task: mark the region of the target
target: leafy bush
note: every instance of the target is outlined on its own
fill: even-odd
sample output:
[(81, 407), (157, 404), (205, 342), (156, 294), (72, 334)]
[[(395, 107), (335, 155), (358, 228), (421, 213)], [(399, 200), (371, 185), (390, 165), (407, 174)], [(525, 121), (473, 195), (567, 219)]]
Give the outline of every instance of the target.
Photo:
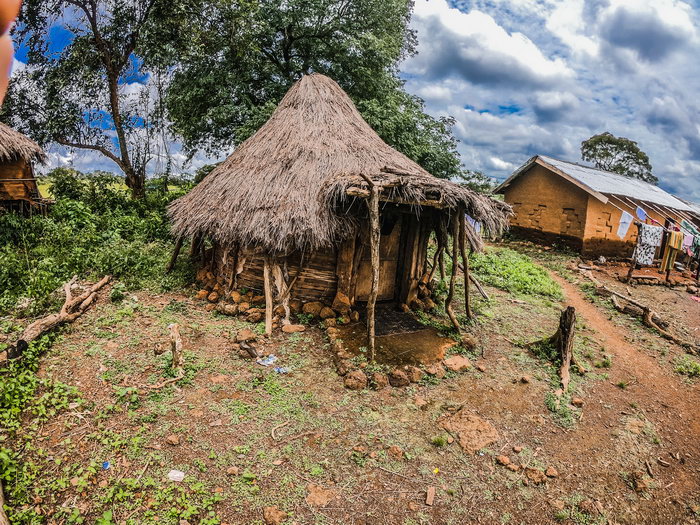
[(0, 214), (0, 313), (16, 308), (20, 303), (28, 313), (37, 314), (49, 307), (59, 296), (53, 293), (74, 274), (87, 278), (98, 278), (109, 273), (130, 288), (142, 287), (171, 289), (191, 281), (191, 268), (180, 266), (169, 276), (162, 275), (173, 248), (166, 208), (171, 201), (184, 193), (187, 187), (165, 192), (159, 189), (147, 193), (146, 198), (140, 201), (131, 200), (127, 191), (110, 174), (83, 175), (73, 170), (61, 168), (53, 171), (48, 177), (52, 193), (56, 199), (49, 216), (22, 217), (11, 213)]
[(493, 286), (515, 293), (538, 296), (545, 296), (557, 299), (563, 299), (561, 288), (549, 275), (546, 270), (534, 263), (530, 257), (506, 248), (488, 248), (482, 253), (470, 255), (471, 268), (481, 280)]

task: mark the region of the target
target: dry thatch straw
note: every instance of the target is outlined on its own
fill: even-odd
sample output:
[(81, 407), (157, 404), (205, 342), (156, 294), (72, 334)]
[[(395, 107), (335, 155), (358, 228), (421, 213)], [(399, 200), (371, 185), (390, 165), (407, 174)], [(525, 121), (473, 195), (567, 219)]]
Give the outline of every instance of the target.
[(374, 183), (386, 186), (381, 199), (392, 198), (416, 205), (424, 200), (437, 200), (442, 207), (455, 208), (461, 206), (490, 232), (499, 232), (507, 227), (509, 207), (454, 183), (433, 177), (417, 164), (385, 143), (363, 119), (348, 96), (335, 81), (318, 73), (302, 77), (287, 93), (269, 120), (187, 195), (172, 203), (169, 210), (175, 236), (205, 235), (222, 244), (238, 243), (243, 247), (257, 247), (271, 253), (288, 253), (295, 250), (315, 250), (327, 247), (354, 232), (354, 220), (335, 211), (336, 207), (348, 199), (346, 191), (349, 187), (367, 188), (361, 174), (369, 176)]
[(34, 161), (44, 162), (46, 159), (46, 154), (39, 145), (24, 135), (12, 129), (4, 124), (0, 123), (0, 162), (14, 162), (22, 160), (28, 163)]

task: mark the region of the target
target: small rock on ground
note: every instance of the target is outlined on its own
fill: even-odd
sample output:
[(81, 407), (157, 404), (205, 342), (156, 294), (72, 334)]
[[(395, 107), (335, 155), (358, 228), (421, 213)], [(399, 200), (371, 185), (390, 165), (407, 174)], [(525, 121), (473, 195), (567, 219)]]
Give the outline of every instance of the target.
[(291, 324), (287, 325), (284, 325), (281, 330), (285, 333), (296, 333), (305, 331), (305, 326), (300, 324)]
[(287, 517), (287, 514), (283, 511), (276, 507), (265, 507), (263, 511), (263, 516), (264, 520), (267, 525), (278, 525), (282, 524)]
[(344, 383), (347, 388), (351, 390), (361, 390), (367, 387), (367, 376), (362, 372), (358, 370), (355, 370), (348, 373), (345, 378)]
[(469, 370), (472, 366), (470, 361), (466, 357), (458, 355), (454, 355), (444, 359), (443, 363), (447, 369), (455, 372), (459, 372)]

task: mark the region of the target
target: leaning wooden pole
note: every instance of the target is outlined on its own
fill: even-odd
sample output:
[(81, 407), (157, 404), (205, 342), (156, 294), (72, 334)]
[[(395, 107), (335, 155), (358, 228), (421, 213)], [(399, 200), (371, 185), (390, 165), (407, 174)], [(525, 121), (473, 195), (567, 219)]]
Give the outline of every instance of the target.
[(448, 295), (445, 302), (445, 309), (456, 330), (460, 329), (459, 323), (452, 307), (452, 302), (454, 297), (455, 287), (455, 283), (457, 275), (458, 265), (458, 255), (459, 235), (460, 231), (459, 222), (455, 216), (452, 219), (452, 269), (450, 279)]
[(264, 283), (265, 305), (265, 333), (268, 335), (272, 335), (273, 302), (273, 297), (271, 279), (270, 261), (268, 256), (264, 256)]
[(183, 237), (181, 236), (177, 239), (172, 256), (166, 268), (165, 273), (168, 274), (173, 270), (183, 244)]
[(375, 309), (379, 286), (380, 255), (379, 257), (380, 232), (379, 209), (379, 187), (369, 177), (362, 175), (370, 188), (370, 197), (368, 203), (368, 207), (370, 222), (370, 257), (372, 269), (372, 279), (371, 288), (367, 303), (367, 325), (368, 343), (371, 363), (375, 360), (376, 352), (375, 329)]
[(463, 263), (464, 290), (465, 296), (465, 312), (468, 320), (473, 319), (473, 315), (470, 300), (470, 282), (469, 263), (466, 246), (467, 242), (466, 229), (466, 220), (464, 210), (460, 208), (459, 213), (459, 226), (460, 230), (459, 241), (460, 250)]

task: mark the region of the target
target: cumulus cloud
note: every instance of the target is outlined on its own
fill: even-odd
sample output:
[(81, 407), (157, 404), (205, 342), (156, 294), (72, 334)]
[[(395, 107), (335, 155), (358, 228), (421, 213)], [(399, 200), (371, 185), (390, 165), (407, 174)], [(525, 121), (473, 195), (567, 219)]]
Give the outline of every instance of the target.
[(664, 59), (672, 52), (685, 46), (695, 38), (695, 28), (690, 17), (690, 5), (672, 0), (656, 0), (652, 3), (626, 0), (612, 1), (610, 6), (602, 11), (600, 18), (600, 36), (609, 45), (633, 51), (643, 60), (654, 63)]
[(465, 13), (449, 6), (445, 0), (419, 0), (415, 5), (413, 22), (419, 33), (430, 37), (419, 38), (418, 55), (405, 64), (406, 71), (439, 79), (458, 76), (476, 84), (497, 85), (543, 86), (550, 82), (556, 82), (571, 77), (573, 73), (560, 58), (546, 58), (534, 43), (521, 32), (509, 33), (488, 14), (475, 10)]
[(460, 141), (459, 150), (466, 166), (502, 179), (531, 156), (539, 153), (579, 162), (581, 141), (605, 130), (635, 140), (648, 153), (662, 187), (678, 192), (679, 196), (700, 201), (700, 105), (694, 100), (700, 85), (700, 71), (695, 66), (699, 50), (698, 23), (700, 8), (681, 0), (453, 0), (449, 5), (443, 0), (418, 0), (412, 26), (418, 33), (419, 55), (404, 63), (407, 90), (424, 98), (430, 113), (455, 116), (455, 133)]

